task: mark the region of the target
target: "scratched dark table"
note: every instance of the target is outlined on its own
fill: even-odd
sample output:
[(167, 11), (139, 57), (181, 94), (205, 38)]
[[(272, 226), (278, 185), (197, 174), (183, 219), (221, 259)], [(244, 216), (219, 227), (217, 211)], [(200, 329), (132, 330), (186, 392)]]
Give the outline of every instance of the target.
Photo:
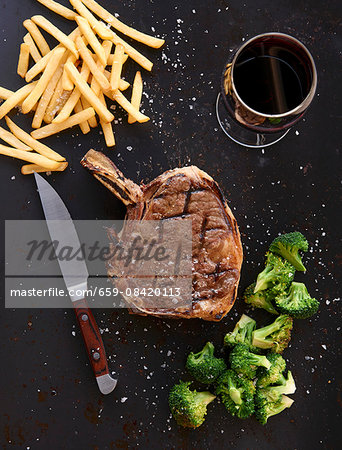
[[(231, 328), (242, 312), (249, 312), (239, 298), (230, 314), (219, 323), (165, 320), (129, 315), (126, 310), (94, 310), (109, 356), (110, 369), (119, 381), (112, 395), (102, 396), (98, 391), (72, 310), (5, 310), (4, 305), (4, 241), (2, 237), (0, 257), (2, 310), (0, 316), (1, 368), (1, 443), (4, 449), (93, 449), (160, 448), (302, 449), (339, 448), (341, 409), (340, 293), (341, 261), (341, 94), (342, 5), (340, 1), (200, 0), (147, 0), (114, 2), (102, 0), (102, 4), (110, 10), (116, 9), (122, 19), (140, 30), (165, 36), (167, 43), (161, 51), (136, 46), (155, 62), (152, 74), (143, 72), (146, 94), (142, 104), (152, 119), (148, 124), (128, 126), (124, 119), (115, 128), (117, 146), (108, 151), (97, 128), (85, 137), (75, 129), (45, 141), (68, 158), (70, 165), (66, 172), (50, 176), (49, 181), (64, 199), (74, 219), (123, 219), (125, 211), (123, 205), (81, 167), (79, 161), (89, 148), (105, 151), (128, 177), (137, 182), (150, 180), (165, 170), (193, 163), (208, 172), (220, 183), (239, 223), (245, 254), (239, 293), (253, 280), (260, 269), (268, 243), (279, 232), (302, 230), (312, 247), (305, 259), (308, 269), (306, 276), (298, 276), (321, 301), (320, 311), (314, 319), (296, 322), (291, 345), (284, 353), (297, 382), (294, 405), (263, 427), (253, 419), (243, 421), (230, 417), (218, 401), (211, 405), (205, 423), (197, 430), (180, 429), (170, 417), (167, 400), (169, 388), (183, 376), (185, 355), (192, 349), (197, 350), (209, 339), (220, 347), (225, 332)], [(316, 98), (304, 119), (294, 127), (283, 141), (263, 151), (241, 148), (228, 140), (218, 127), (214, 112), (214, 106), (219, 87), (219, 77), (228, 55), (250, 36), (267, 31), (278, 31), (292, 34), (309, 46), (317, 65), (319, 80)], [(43, 14), (67, 32), (74, 24), (55, 15), (33, 0), (0, 0), (0, 85), (14, 90), (23, 84), (16, 72), (18, 49), (25, 32), (21, 22), (35, 14)], [(5, 219), (44, 219), (33, 178), (20, 175), (18, 161), (1, 156), (1, 232), (3, 236)], [(250, 312), (262, 325), (271, 319), (262, 312)], [(126, 75), (130, 80), (138, 65), (130, 61)], [(29, 131), (31, 117), (15, 117)]]

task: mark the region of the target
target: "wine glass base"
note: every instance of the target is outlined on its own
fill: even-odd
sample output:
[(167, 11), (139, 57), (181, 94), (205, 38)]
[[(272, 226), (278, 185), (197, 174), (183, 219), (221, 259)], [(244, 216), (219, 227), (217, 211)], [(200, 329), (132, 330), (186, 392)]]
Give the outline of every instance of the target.
[(280, 132), (269, 134), (263, 134), (252, 131), (240, 125), (232, 119), (227, 111), (222, 98), (222, 94), (219, 92), (216, 102), (216, 116), (222, 130), (232, 141), (242, 146), (250, 148), (262, 148), (270, 146), (278, 142), (286, 136), (290, 129)]

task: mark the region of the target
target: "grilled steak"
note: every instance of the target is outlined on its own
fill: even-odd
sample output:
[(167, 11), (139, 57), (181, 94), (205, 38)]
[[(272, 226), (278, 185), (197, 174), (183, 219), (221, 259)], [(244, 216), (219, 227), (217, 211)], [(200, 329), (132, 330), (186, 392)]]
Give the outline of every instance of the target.
[[(218, 185), (208, 174), (194, 166), (179, 168), (165, 172), (146, 185), (139, 186), (130, 180), (126, 179), (114, 164), (102, 153), (90, 149), (81, 162), (89, 171), (128, 207), (124, 229), (127, 228), (130, 220), (181, 220), (187, 218), (192, 218), (192, 304), (189, 308), (159, 309), (147, 309), (139, 299), (125, 298), (134, 313), (177, 318), (199, 318), (211, 321), (219, 321), (228, 313), (235, 301), (243, 256), (239, 230), (235, 219)], [(109, 265), (109, 277), (116, 277), (115, 269)]]

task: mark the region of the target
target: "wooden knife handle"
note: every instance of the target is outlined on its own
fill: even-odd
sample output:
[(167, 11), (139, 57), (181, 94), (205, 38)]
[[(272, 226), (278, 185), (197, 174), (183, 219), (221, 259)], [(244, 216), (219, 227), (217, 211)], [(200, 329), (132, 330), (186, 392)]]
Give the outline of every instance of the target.
[(73, 301), (74, 308), (88, 354), (95, 376), (98, 377), (102, 375), (109, 374), (107, 359), (104, 346), (100, 332), (93, 315), (87, 304), (86, 299)]

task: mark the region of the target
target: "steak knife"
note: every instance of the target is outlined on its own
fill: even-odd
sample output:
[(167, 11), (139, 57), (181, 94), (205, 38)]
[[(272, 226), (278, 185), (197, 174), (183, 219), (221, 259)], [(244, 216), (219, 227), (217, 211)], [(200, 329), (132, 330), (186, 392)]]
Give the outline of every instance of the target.
[[(89, 274), (84, 259), (78, 260), (75, 258), (69, 261), (63, 260), (58, 260), (65, 284), (72, 302), (88, 354), (96, 379), (99, 388), (102, 394), (108, 394), (113, 391), (118, 381), (110, 377), (105, 350), (100, 331), (83, 295), (76, 295), (76, 290), (78, 293), (86, 291)], [(80, 249), (80, 242), (74, 225), (70, 215), (64, 203), (58, 194), (44, 178), (38, 174), (34, 173), (49, 232), (52, 242), (56, 241), (63, 247), (68, 246), (75, 249)]]

